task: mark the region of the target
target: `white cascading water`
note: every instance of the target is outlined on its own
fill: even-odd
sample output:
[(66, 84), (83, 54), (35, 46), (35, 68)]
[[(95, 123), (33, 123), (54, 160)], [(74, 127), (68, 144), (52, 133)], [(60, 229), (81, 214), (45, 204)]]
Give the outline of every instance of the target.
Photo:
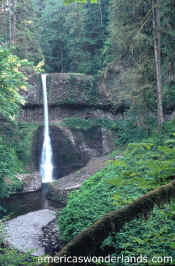
[(47, 75), (46, 74), (42, 74), (41, 76), (42, 80), (43, 93), (44, 109), (44, 139), (43, 144), (41, 157), (40, 172), (42, 178), (42, 182), (44, 183), (48, 183), (53, 181), (53, 172), (52, 153), (52, 149), (50, 137), (49, 133), (49, 129), (48, 110), (47, 92), (46, 79)]

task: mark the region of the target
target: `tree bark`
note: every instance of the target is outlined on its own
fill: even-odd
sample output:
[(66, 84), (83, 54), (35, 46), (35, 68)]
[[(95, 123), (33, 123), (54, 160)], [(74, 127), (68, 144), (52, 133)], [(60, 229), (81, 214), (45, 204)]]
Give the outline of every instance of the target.
[[(127, 223), (137, 218), (142, 217), (147, 218), (152, 211), (155, 205), (159, 206), (170, 202), (170, 200), (175, 198), (175, 181), (173, 181), (168, 184), (161, 187), (146, 194), (125, 207), (115, 211), (110, 212), (98, 220), (91, 226), (85, 230), (80, 233), (71, 241), (59, 252), (56, 255), (57, 258), (64, 257), (70, 257), (89, 256), (94, 256), (99, 248), (104, 239), (112, 232), (116, 233), (120, 231), (123, 226)], [(48, 263), (48, 266), (58, 265), (58, 263)], [(62, 260), (61, 265), (68, 265), (68, 263), (63, 261)], [(74, 265), (76, 264), (71, 263), (69, 265)]]
[(164, 121), (163, 113), (162, 100), (162, 92), (161, 73), (160, 67), (161, 63), (160, 44), (160, 0), (152, 0), (152, 5), (153, 21), (153, 25), (154, 43), (154, 48), (155, 60), (156, 70), (157, 88), (157, 113), (158, 127), (158, 131), (160, 132), (162, 125)]
[(17, 0), (14, 0), (13, 3), (13, 28), (12, 33), (13, 31), (12, 37), (13, 35), (12, 40), (13, 45), (17, 44), (16, 43), (16, 10)]
[(101, 0), (99, 0), (99, 6), (100, 16), (100, 20), (102, 26), (103, 24), (103, 18), (102, 9), (101, 4), (102, 6)]
[(8, 18), (9, 22), (8, 20), (9, 24), (9, 46), (11, 46), (12, 42), (12, 22), (11, 7), (11, 0), (10, 0), (6, 3), (8, 3)]

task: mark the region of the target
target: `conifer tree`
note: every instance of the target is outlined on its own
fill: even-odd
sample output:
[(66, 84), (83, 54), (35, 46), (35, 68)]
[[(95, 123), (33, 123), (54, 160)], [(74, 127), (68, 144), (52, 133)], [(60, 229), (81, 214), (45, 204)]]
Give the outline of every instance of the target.
[(155, 60), (156, 70), (157, 88), (157, 113), (158, 127), (159, 133), (162, 126), (164, 120), (163, 117), (162, 97), (162, 88), (161, 75), (161, 71), (160, 66), (161, 68), (161, 64), (160, 37), (160, 0), (152, 0), (152, 5), (153, 21), (153, 25), (154, 43)]
[[(163, 121), (163, 106), (165, 113), (173, 109), (175, 97), (173, 92), (174, 90), (174, 53), (175, 45), (173, 40), (174, 32), (173, 30), (175, 14), (174, 9), (174, 2), (170, 0), (166, 1), (160, 0), (158, 9), (157, 4), (153, 10), (152, 3), (157, 3), (157, 1), (140, 1), (142, 0), (133, 1), (111, 0), (110, 11), (110, 24), (109, 22), (110, 36), (108, 42), (109, 46), (105, 47), (106, 59), (106, 65), (105, 76), (107, 77), (113, 74), (110, 78), (113, 82), (111, 90), (115, 99), (116, 92), (116, 99), (129, 103), (130, 107), (130, 113), (133, 113), (139, 126), (144, 126), (149, 125), (149, 118), (153, 119), (157, 113), (157, 120), (160, 128)], [(155, 19), (155, 9), (159, 11), (161, 17), (159, 25), (153, 28)], [(157, 81), (159, 81), (159, 93), (157, 93)], [(155, 54), (159, 56), (155, 61)], [(158, 39), (160, 41), (154, 41)]]

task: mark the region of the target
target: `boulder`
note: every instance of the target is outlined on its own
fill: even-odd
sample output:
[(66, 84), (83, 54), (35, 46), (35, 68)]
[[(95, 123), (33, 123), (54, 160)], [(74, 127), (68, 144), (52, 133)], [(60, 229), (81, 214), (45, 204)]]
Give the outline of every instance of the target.
[(56, 182), (49, 183), (48, 196), (49, 200), (59, 201), (57, 202), (64, 204), (62, 205), (66, 205), (68, 195), (71, 191), (80, 189), (80, 188), (82, 184), (88, 177), (92, 175), (97, 171), (102, 168), (106, 166), (106, 161), (110, 159), (107, 155), (102, 157), (96, 158), (91, 159), (86, 166), (77, 171), (74, 172), (55, 181)]
[(39, 173), (40, 172), (33, 172), (35, 173), (18, 174), (17, 177), (23, 184), (22, 189), (20, 192), (24, 193), (28, 192), (32, 192), (40, 190), (42, 186), (42, 179)]
[(47, 225), (42, 228), (43, 234), (40, 239), (41, 244), (45, 249), (46, 254), (53, 256), (60, 250), (62, 249), (65, 244), (66, 243), (62, 240), (60, 238), (57, 222), (57, 219), (53, 220), (55, 221), (52, 221)]
[(33, 251), (30, 253), (35, 256), (41, 256), (45, 254), (45, 249), (42, 245), (40, 240), (43, 233), (42, 228), (46, 226), (52, 221), (56, 219), (56, 215), (55, 211), (54, 211), (47, 209), (37, 211), (28, 213), (24, 215), (19, 216), (16, 218), (9, 220), (6, 225), (6, 233), (7, 237), (5, 237), (4, 242), (4, 244), (21, 252)]

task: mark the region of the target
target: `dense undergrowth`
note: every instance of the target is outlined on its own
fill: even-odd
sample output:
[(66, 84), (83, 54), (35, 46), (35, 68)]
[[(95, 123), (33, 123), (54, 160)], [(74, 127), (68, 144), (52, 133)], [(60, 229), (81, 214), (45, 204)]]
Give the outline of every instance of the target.
[(27, 66), (31, 65), (26, 59), (22, 60), (13, 54), (11, 50), (4, 47), (0, 47), (0, 112), (0, 118), (1, 122), (0, 127), (0, 185), (0, 216), (2, 212), (1, 199), (8, 197), (11, 191), (19, 187), (19, 181), (15, 178), (16, 174), (20, 172), (21, 168), (21, 163), (18, 157), (16, 149), (16, 138), (15, 134), (17, 130), (17, 116), (19, 112), (21, 107), (25, 102), (21, 92), (26, 91), (27, 87), (27, 77), (22, 69)]
[[(106, 213), (117, 208), (120, 208), (131, 202), (147, 192), (152, 190), (174, 179), (175, 167), (175, 128), (172, 121), (167, 121), (161, 134), (154, 133), (151, 137), (143, 139), (140, 142), (128, 144), (127, 148), (120, 157), (109, 161), (104, 169), (101, 170), (84, 182), (80, 190), (72, 192), (69, 197), (67, 205), (63, 210), (58, 222), (62, 238), (68, 242), (80, 232), (95, 222), (100, 217)], [(137, 257), (143, 254), (147, 259), (147, 265), (154, 265), (151, 258), (156, 257), (160, 258), (159, 265), (170, 265), (170, 256), (175, 257), (175, 212), (174, 203), (171, 203), (163, 208), (155, 208), (151, 217), (147, 220), (138, 219), (126, 224), (119, 234), (109, 236), (104, 242), (102, 246), (105, 255), (107, 251), (116, 256), (132, 256)], [(127, 260), (123, 263), (120, 261), (117, 265), (131, 265)], [(131, 264), (133, 265), (139, 265), (135, 263)]]
[(66, 118), (63, 121), (63, 125), (67, 127), (75, 130), (79, 130), (80, 129), (85, 131), (89, 129), (94, 127), (98, 127), (106, 129), (111, 131), (114, 137), (114, 142), (117, 146), (122, 146), (125, 144), (141, 140), (142, 139), (151, 135), (152, 134), (152, 130), (150, 126), (151, 125), (153, 129), (155, 127), (153, 119), (147, 119), (145, 126), (146, 127), (138, 127), (137, 122), (134, 115), (129, 112), (125, 112), (125, 117), (121, 117), (115, 120), (109, 119), (108, 117), (98, 118), (92, 118), (84, 119), (76, 117), (72, 117)]
[(17, 174), (22, 173), (27, 162), (29, 150), (26, 147), (28, 143), (24, 135), (25, 131), (24, 128), (19, 127), (17, 120), (19, 112), (25, 101), (22, 95), (22, 92), (27, 90), (27, 75), (24, 68), (28, 67), (33, 68), (33, 64), (24, 59), (22, 60), (13, 54), (11, 50), (2, 46), (0, 48), (0, 122), (1, 120), (0, 127), (0, 265), (4, 266), (35, 265), (39, 265), (31, 257), (29, 253), (23, 254), (13, 249), (4, 246), (3, 241), (3, 234), (5, 234), (4, 227), (4, 220), (1, 218), (8, 214), (7, 213), (2, 202), (6, 198), (10, 196), (12, 192), (22, 188), (22, 182), (16, 178)]

